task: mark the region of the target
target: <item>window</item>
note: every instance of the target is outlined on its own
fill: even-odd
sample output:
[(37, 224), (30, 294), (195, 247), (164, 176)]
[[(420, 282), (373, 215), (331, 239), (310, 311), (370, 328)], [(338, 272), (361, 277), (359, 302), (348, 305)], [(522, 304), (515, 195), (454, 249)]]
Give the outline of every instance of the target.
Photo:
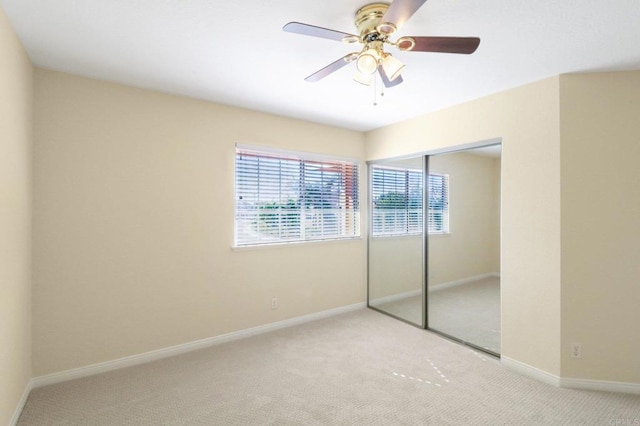
[(418, 234), (422, 232), (422, 206), (423, 202), (422, 177), (422, 170), (412, 170), (372, 166), (372, 188), (373, 216), (372, 231), (374, 236), (389, 235)]
[[(421, 234), (423, 226), (423, 170), (394, 168), (374, 165), (372, 169), (372, 232), (373, 236)], [(428, 233), (433, 234), (449, 233), (448, 206), (448, 175), (438, 174), (429, 174), (428, 182), (429, 188), (429, 208), (427, 216)]]
[(430, 173), (428, 177), (429, 193), (428, 226), (428, 232), (431, 234), (442, 234), (449, 233), (449, 176), (445, 174)]
[(235, 217), (235, 246), (242, 246), (358, 237), (360, 233), (360, 220), (358, 186), (358, 165), (350, 161), (317, 159), (294, 153), (270, 152), (257, 149), (237, 147), (236, 152), (235, 185), (236, 196)]

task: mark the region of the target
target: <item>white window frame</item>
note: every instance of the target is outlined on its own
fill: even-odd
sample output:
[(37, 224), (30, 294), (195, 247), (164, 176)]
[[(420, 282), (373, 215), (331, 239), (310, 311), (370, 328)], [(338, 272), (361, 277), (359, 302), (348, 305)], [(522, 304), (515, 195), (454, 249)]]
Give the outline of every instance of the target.
[(235, 157), (234, 247), (247, 247), (336, 240), (360, 238), (359, 163), (354, 160), (260, 147), (236, 145)]

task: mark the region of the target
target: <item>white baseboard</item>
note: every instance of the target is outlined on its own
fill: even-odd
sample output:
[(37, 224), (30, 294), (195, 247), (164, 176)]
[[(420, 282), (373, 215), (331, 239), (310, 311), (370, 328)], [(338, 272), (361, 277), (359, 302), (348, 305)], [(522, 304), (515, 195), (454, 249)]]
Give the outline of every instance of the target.
[(501, 355), (501, 361), (503, 365), (523, 375), (557, 387), (560, 387), (560, 377), (522, 362)]
[(502, 356), (501, 361), (505, 366), (521, 374), (551, 385), (558, 387), (581, 390), (585, 390), (634, 394), (640, 394), (640, 383), (620, 382), (587, 379), (567, 378), (556, 376), (532, 366), (510, 358)]
[(430, 292), (442, 290), (466, 284), (488, 278), (493, 277), (500, 277), (500, 272), (491, 272), (461, 279), (447, 282), (433, 285), (428, 288)]
[(9, 423), (9, 426), (15, 426), (17, 423), (25, 405), (29, 395), (33, 387), (33, 378), (27, 384), (19, 401), (14, 411), (14, 413)]
[(355, 304), (280, 321), (233, 332), (148, 352), (118, 359), (32, 378), (31, 384), (34, 388), (106, 372), (122, 368), (141, 364), (224, 343), (284, 328), (365, 308), (365, 303)]
[(392, 295), (370, 300), (369, 304), (372, 306), (399, 301), (405, 299), (421, 295), (422, 293), (422, 289), (417, 289), (419, 290), (414, 290), (397, 294)]
[[(500, 273), (496, 272), (488, 273), (448, 282), (437, 284), (429, 287), (429, 292), (443, 290), (449, 288), (458, 286), (477, 281), (491, 277), (500, 277)], [(377, 305), (394, 302), (405, 299), (421, 295), (423, 289), (419, 289), (371, 300), (369, 305)]]
[(625, 393), (634, 394), (640, 394), (640, 383), (620, 382), (585, 379), (565, 378), (560, 378), (560, 386), (566, 388), (584, 390), (599, 391)]

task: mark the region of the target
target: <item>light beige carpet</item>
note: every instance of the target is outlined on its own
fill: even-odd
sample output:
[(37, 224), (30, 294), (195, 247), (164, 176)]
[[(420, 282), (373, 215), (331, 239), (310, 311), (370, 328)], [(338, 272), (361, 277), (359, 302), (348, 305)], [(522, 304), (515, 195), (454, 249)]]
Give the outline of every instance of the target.
[(496, 353), (500, 354), (500, 330), (501, 326), (500, 311), (500, 279), (496, 277), (489, 277), (458, 286), (429, 292), (429, 327)]
[[(496, 277), (490, 277), (447, 288), (436, 288), (429, 292), (428, 297), (429, 328), (446, 334), (498, 354), (500, 353), (500, 279)], [(422, 295), (376, 305), (376, 308), (416, 324), (422, 324)]]
[(356, 312), (285, 329), (138, 366), (32, 390), (19, 422), (20, 425), (341, 425), (596, 425), (633, 424), (640, 419), (640, 396), (558, 389), (519, 375), (503, 367), (498, 360), (480, 354), (430, 333), (371, 310)]

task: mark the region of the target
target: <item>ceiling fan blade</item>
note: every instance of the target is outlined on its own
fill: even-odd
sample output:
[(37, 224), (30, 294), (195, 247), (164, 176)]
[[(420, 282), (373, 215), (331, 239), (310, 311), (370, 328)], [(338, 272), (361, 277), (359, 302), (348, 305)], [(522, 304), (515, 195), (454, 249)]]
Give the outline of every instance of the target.
[(396, 30), (400, 28), (427, 0), (394, 0), (389, 7), (385, 14), (380, 21), (381, 24), (393, 24)]
[(409, 37), (415, 40), (415, 46), (408, 51), (431, 52), (451, 53), (464, 54), (470, 54), (476, 51), (480, 43), (480, 38), (474, 37), (428, 37)]
[(296, 22), (288, 22), (282, 29), (287, 32), (311, 36), (340, 41), (347, 37), (351, 39), (355, 37), (357, 39), (355, 35), (342, 32), (325, 28), (302, 23)]
[(343, 67), (349, 63), (354, 54), (351, 53), (337, 60), (305, 78), (305, 81), (310, 82), (316, 82), (326, 77), (332, 73)]
[(380, 75), (383, 83), (386, 88), (389, 88), (394, 87), (398, 85), (403, 82), (402, 76), (397, 77), (392, 81), (389, 80), (381, 65), (378, 69)]

